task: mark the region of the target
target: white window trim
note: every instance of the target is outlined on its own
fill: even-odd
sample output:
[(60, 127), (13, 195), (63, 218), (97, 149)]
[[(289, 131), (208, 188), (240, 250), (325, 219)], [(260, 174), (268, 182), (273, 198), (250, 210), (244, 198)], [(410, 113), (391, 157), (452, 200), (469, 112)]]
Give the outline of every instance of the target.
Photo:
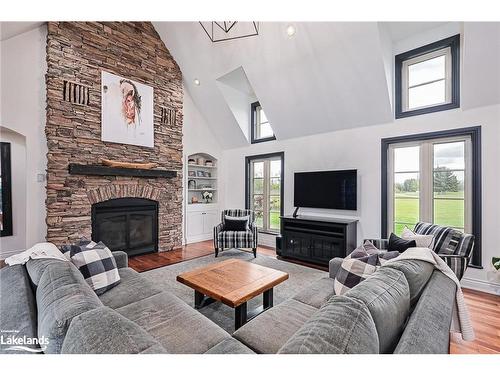
[(434, 223), (433, 213), (434, 211), (433, 182), (434, 162), (433, 145), (461, 141), (465, 141), (464, 157), (465, 161), (464, 182), (464, 230), (467, 234), (472, 232), (472, 144), (470, 136), (459, 136), (457, 137), (440, 138), (421, 141), (394, 143), (389, 145), (387, 167), (387, 208), (388, 212), (387, 217), (387, 227), (389, 233), (394, 231), (394, 151), (396, 148), (420, 146), (419, 159), (419, 221)]
[[(402, 112), (405, 112), (417, 110), (425, 108), (429, 108), (451, 103), (452, 99), (452, 64), (451, 47), (446, 47), (441, 49), (428, 53), (403, 61), (401, 69), (402, 69), (401, 76), (401, 86)], [(420, 86), (431, 83), (434, 81), (424, 82), (418, 85), (409, 87), (409, 79), (408, 70), (409, 66), (444, 55), (445, 57), (445, 101), (443, 102), (413, 108), (409, 109), (409, 88)]]

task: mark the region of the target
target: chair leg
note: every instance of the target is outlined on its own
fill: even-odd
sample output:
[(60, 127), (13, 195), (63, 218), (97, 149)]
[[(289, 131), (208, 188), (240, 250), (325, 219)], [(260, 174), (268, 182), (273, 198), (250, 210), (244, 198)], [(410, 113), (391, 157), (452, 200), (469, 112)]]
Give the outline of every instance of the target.
[(257, 250), (257, 248), (253, 248), (253, 252), (254, 258), (256, 258)]
[(219, 249), (217, 248), (215, 248), (215, 257), (219, 257), (218, 256)]

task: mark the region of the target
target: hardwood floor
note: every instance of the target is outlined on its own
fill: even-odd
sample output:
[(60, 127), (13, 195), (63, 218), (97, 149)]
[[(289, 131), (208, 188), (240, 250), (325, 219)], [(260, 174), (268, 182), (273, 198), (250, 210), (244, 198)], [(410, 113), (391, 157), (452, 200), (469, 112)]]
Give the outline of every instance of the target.
[[(463, 290), (466, 302), (467, 302), (476, 336), (476, 340), (472, 342), (465, 342), (456, 334), (450, 334), (450, 354), (496, 354), (500, 353), (500, 296), (463, 288)], [(200, 257), (214, 253), (213, 245), (213, 241), (205, 241), (197, 243), (191, 244), (182, 247), (182, 248), (167, 252), (143, 255), (129, 258), (129, 266), (140, 272)], [(256, 253), (276, 257), (275, 249), (259, 246)], [(301, 262), (292, 262), (324, 270), (328, 270), (324, 267), (321, 267)]]
[[(138, 272), (142, 272), (157, 268), (208, 255), (214, 255), (214, 250), (213, 241), (210, 240), (186, 245), (181, 248), (170, 251), (136, 256), (129, 258), (129, 266)], [(276, 256), (274, 249), (266, 247), (259, 246), (256, 253), (270, 256)]]
[(450, 341), (450, 353), (455, 354), (472, 354), (476, 353), (489, 354), (496, 354), (500, 353), (500, 296), (498, 296), (478, 291), (463, 288), (464, 296), (468, 306), (471, 317), (473, 327), (477, 338), (471, 342), (465, 342), (456, 334), (451, 334)]

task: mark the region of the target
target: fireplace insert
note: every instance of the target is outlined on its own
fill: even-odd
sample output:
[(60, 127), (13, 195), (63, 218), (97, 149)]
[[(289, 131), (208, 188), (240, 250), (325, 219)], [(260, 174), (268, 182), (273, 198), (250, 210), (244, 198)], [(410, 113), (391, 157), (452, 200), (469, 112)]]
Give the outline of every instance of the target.
[(152, 200), (140, 198), (117, 198), (98, 203), (92, 205), (92, 241), (101, 241), (111, 250), (121, 250), (127, 252), (130, 256), (154, 252), (158, 252), (158, 202)]

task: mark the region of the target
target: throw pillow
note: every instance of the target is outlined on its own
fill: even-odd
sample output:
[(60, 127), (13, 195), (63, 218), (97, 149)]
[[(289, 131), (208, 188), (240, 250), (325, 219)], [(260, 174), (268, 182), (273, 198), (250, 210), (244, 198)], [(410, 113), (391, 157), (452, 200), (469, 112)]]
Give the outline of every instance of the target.
[(342, 295), (358, 284), (363, 281), (377, 270), (378, 258), (378, 254), (369, 254), (365, 251), (357, 248), (349, 257), (345, 257), (335, 277), (334, 284), (334, 290), (337, 295)]
[(69, 251), (70, 260), (79, 270), (82, 274), (86, 282), (90, 285), (97, 295), (101, 294), (117, 285), (120, 281), (120, 277), (114, 257), (110, 250), (102, 242), (96, 243), (92, 241), (84, 240), (80, 240), (76, 245), (70, 245), (69, 250), (66, 247), (66, 253)]
[(406, 240), (415, 240), (417, 247), (423, 247), (433, 249), (434, 245), (434, 235), (430, 234), (431, 235), (427, 235), (417, 234), (415, 233), (407, 227), (406, 226), (403, 230), (401, 237), (402, 238)]
[(224, 218), (224, 230), (227, 231), (244, 231), (248, 230), (249, 222), (249, 216), (237, 217), (227, 216), (227, 214)]
[(358, 251), (365, 252), (369, 255), (373, 255), (374, 254), (378, 255), (378, 261), (377, 265), (381, 265), (386, 261), (393, 258), (399, 256), (399, 251), (393, 251), (381, 250), (376, 247), (371, 241), (366, 240), (364, 243), (350, 253), (346, 258), (357, 257)]
[(391, 233), (389, 240), (388, 247), (388, 251), (396, 251), (400, 253), (404, 252), (406, 250), (411, 247), (416, 247), (416, 241), (414, 240), (406, 240), (399, 237), (393, 233)]

